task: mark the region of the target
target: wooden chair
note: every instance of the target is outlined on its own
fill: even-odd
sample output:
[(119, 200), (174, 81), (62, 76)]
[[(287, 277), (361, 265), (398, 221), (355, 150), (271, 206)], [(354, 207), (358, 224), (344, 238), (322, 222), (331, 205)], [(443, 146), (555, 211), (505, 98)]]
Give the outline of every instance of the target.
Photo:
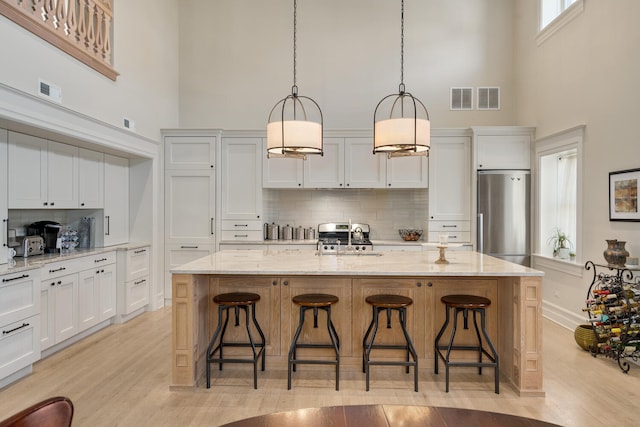
[(74, 409), (71, 400), (65, 397), (52, 397), (31, 406), (17, 413), (4, 421), (0, 421), (0, 427), (70, 427), (72, 421)]

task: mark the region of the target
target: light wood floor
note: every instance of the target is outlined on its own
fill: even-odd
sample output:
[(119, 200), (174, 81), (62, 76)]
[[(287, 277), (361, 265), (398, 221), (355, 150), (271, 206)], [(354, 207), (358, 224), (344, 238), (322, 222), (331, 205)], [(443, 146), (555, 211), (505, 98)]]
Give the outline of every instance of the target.
[(47, 397), (61, 395), (71, 398), (75, 406), (74, 426), (213, 426), (260, 414), (307, 407), (360, 404), (412, 404), (479, 409), (529, 417), (568, 426), (638, 425), (637, 404), (640, 392), (640, 366), (633, 365), (629, 374), (623, 374), (614, 361), (602, 358), (594, 359), (575, 344), (572, 332), (546, 320), (544, 324), (544, 384), (546, 398), (519, 397), (503, 382), (500, 395), (494, 394), (491, 368), (483, 376), (452, 368), (450, 393), (444, 393), (444, 374), (437, 376), (427, 370), (420, 370), (420, 393), (413, 392), (412, 377), (396, 370), (382, 373), (374, 367), (370, 392), (364, 392), (364, 375), (358, 372), (341, 372), (340, 391), (335, 392), (330, 366), (327, 372), (301, 369), (294, 378), (293, 391), (286, 390), (286, 371), (259, 373), (258, 391), (252, 388), (252, 365), (227, 365), (222, 373), (214, 370), (215, 379), (211, 389), (200, 388), (194, 391), (169, 391), (170, 373), (169, 358), (170, 350), (171, 308), (143, 314), (125, 325), (113, 325), (73, 346), (37, 363), (32, 374), (0, 391), (0, 419)]

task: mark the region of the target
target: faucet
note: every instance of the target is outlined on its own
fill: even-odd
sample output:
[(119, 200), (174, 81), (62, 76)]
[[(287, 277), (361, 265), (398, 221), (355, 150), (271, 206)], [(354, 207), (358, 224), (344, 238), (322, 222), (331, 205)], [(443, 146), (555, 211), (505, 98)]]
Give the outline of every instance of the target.
[(352, 229), (352, 225), (351, 218), (349, 218), (348, 231), (348, 244), (346, 249), (349, 250), (353, 249), (352, 248), (352, 240), (351, 242), (352, 236), (351, 237)]

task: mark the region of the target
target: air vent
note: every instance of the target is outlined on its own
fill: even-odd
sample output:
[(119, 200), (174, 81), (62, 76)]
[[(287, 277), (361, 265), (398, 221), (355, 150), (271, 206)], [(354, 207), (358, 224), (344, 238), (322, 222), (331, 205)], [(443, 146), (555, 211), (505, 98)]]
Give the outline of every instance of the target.
[(123, 120), (123, 126), (127, 129), (134, 131), (135, 131), (135, 121), (132, 120), (126, 117), (124, 117)]
[(455, 87), (450, 89), (450, 110), (473, 110), (473, 88), (469, 87)]
[(38, 93), (40, 96), (48, 99), (55, 102), (62, 103), (61, 88), (57, 86), (47, 82), (39, 78)]
[(500, 87), (478, 87), (477, 91), (478, 105), (478, 110), (500, 110)]

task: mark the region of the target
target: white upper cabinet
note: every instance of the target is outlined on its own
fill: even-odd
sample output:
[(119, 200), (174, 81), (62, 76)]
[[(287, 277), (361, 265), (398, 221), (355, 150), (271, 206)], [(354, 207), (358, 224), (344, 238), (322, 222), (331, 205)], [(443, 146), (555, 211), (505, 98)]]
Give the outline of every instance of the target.
[(373, 142), (371, 138), (346, 138), (344, 151), (345, 163), (345, 186), (348, 188), (385, 188), (386, 184), (387, 170), (387, 164), (386, 155), (373, 155)]
[(216, 136), (180, 135), (174, 136), (165, 136), (164, 140), (165, 152), (165, 168), (174, 170), (181, 169), (191, 170), (198, 169), (214, 169), (215, 163), (215, 146)]
[(128, 159), (105, 154), (104, 163), (104, 174), (105, 178), (104, 193), (104, 246), (127, 243), (129, 239), (129, 176)]
[(47, 194), (48, 206), (58, 209), (63, 208), (78, 208), (78, 148), (73, 146), (59, 143), (52, 141), (48, 141), (47, 162), (47, 178), (48, 176)]
[(8, 235), (7, 234), (8, 212), (8, 171), (7, 148), (7, 141), (8, 135), (7, 131), (0, 129), (0, 171), (4, 171), (2, 176), (0, 176), (0, 227), (2, 227), (0, 230), (0, 264), (3, 264), (7, 262)]
[(221, 165), (221, 211), (222, 219), (236, 219), (257, 220), (261, 218), (262, 214), (262, 138), (240, 137), (236, 138), (222, 138)]
[(78, 207), (83, 208), (100, 209), (104, 207), (104, 154), (99, 152), (80, 148), (78, 152)]
[[(471, 204), (471, 147), (470, 138), (466, 136), (446, 136), (436, 137), (432, 136), (429, 158), (429, 219), (437, 221), (453, 221), (470, 220)], [(430, 226), (429, 231), (436, 231)], [(459, 225), (455, 228), (459, 229), (463, 226)]]
[(309, 188), (344, 188), (344, 138), (324, 138), (323, 143), (324, 156), (314, 155), (308, 155), (304, 165), (304, 187)]
[(499, 128), (474, 128), (476, 151), (476, 169), (480, 170), (505, 169), (531, 169), (531, 145), (534, 133), (533, 128), (515, 127), (501, 127)]
[(47, 140), (19, 133), (8, 132), (8, 153), (10, 160), (8, 169), (9, 197), (9, 208), (45, 208), (47, 201)]
[(429, 184), (429, 159), (425, 156), (407, 156), (403, 157), (395, 157), (387, 160), (387, 188), (427, 188)]
[(263, 188), (303, 188), (303, 166), (305, 161), (301, 159), (291, 158), (276, 158), (278, 157), (267, 158), (266, 149), (267, 147), (266, 138), (264, 138), (261, 156), (262, 158), (262, 173), (263, 171), (262, 184)]
[(168, 242), (179, 243), (183, 242), (205, 244), (213, 243), (215, 224), (215, 175), (206, 170), (196, 170), (192, 171), (180, 170), (167, 170), (165, 174), (165, 238)]

